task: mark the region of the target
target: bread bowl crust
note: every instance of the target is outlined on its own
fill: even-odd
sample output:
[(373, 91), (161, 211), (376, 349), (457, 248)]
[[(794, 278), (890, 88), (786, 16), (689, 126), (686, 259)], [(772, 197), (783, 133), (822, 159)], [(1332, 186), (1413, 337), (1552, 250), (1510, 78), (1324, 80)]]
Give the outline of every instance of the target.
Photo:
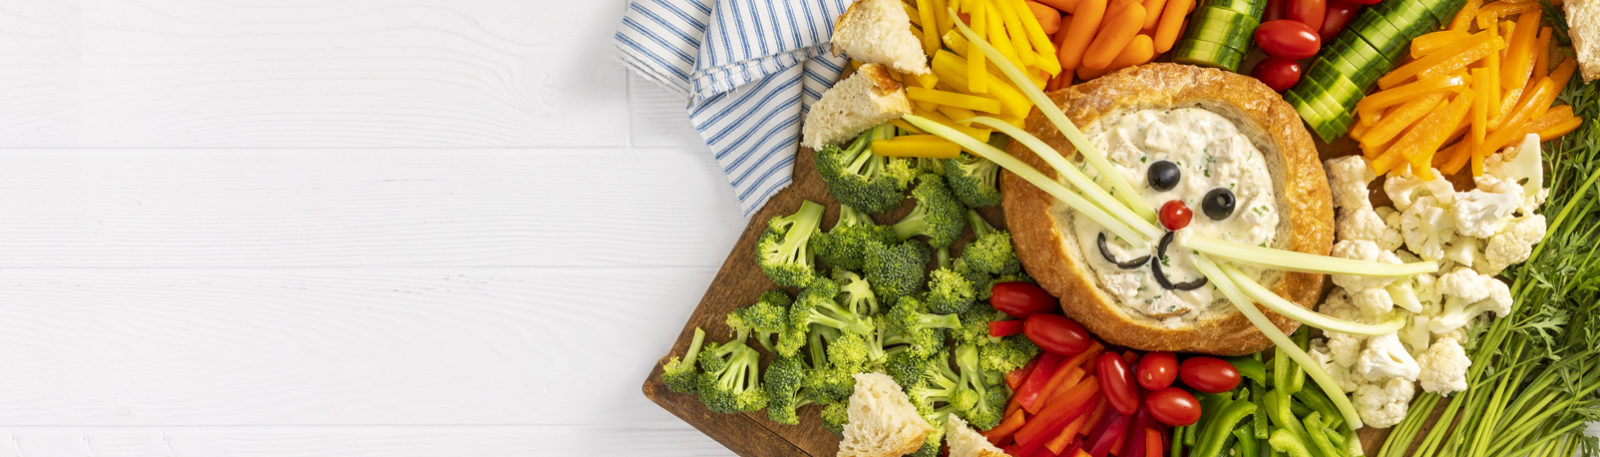
[[(1261, 130), (1253, 142), (1270, 141), (1270, 145), (1256, 144), (1264, 154), (1278, 153), (1280, 167), (1270, 166), (1282, 216), (1278, 247), (1327, 256), (1334, 236), (1330, 189), (1313, 142), (1293, 108), (1268, 87), (1253, 78), (1218, 70), (1168, 63), (1155, 63), (1125, 69), (1049, 95), (1076, 125), (1084, 126), (1113, 111), (1201, 105), (1236, 122), (1247, 120)], [(1148, 351), (1192, 352), (1223, 355), (1243, 355), (1270, 347), (1272, 343), (1241, 314), (1229, 308), (1198, 317), (1186, 327), (1168, 328), (1159, 325), (1157, 321), (1113, 302), (1096, 283), (1096, 275), (1080, 262), (1075, 245), (1065, 241), (1056, 216), (1052, 214), (1053, 198), (1010, 172), (1002, 173), (1003, 209), (1023, 266), (1043, 288), (1060, 298), (1062, 310), (1108, 343)], [(1324, 274), (1287, 272), (1265, 282), (1275, 293), (1304, 307), (1314, 308), (1323, 290)], [(1076, 149), (1037, 111), (1026, 119), (1027, 131), (1069, 156)], [(1031, 151), (1013, 141), (1008, 152), (1053, 178), (1055, 171)], [(1292, 333), (1299, 323), (1267, 310), (1268, 318), (1281, 330)]]

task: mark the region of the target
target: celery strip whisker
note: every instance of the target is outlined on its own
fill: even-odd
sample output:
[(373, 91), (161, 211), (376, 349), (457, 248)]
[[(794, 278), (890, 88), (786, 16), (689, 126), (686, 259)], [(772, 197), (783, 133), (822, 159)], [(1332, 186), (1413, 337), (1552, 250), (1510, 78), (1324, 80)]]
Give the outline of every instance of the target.
[(1368, 324), (1343, 320), (1302, 307), (1281, 297), (1257, 282), (1235, 266), (1223, 263), (1220, 267), (1246, 295), (1270, 310), (1304, 324), (1324, 330), (1360, 335), (1375, 336), (1392, 333), (1402, 328), (1405, 322), (1403, 317), (1398, 315), (1394, 318), (1379, 324)]
[[(1155, 213), (1143, 200), (1141, 196), (1064, 114), (1039, 88), (1035, 87), (1023, 72), (1008, 61), (999, 51), (960, 20), (954, 20), (953, 24), (968, 40), (969, 49), (974, 46), (983, 54), (1023, 93), (1034, 103), (1036, 108), (1056, 127), (1098, 173), (1106, 177), (1112, 188), (1111, 192), (1131, 210), (1149, 222), (1157, 221)], [(951, 12), (952, 18), (960, 18)]]
[(901, 118), (922, 130), (958, 144), (968, 151), (993, 162), (1024, 179), (1107, 229), (1117, 236), (1127, 240), (1149, 240), (1143, 234), (1126, 225), (1063, 184), (1047, 177), (1037, 170), (993, 146), (959, 132), (950, 127), (920, 116), (908, 114)]
[(1068, 162), (1060, 153), (1038, 138), (1017, 127), (996, 118), (985, 116), (981, 116), (957, 122), (970, 122), (996, 129), (1029, 148), (1083, 193), (1087, 194), (1090, 200), (1147, 237), (1144, 241), (1156, 239), (1161, 233), (1158, 228), (1123, 205), (1079, 169)]
[(1395, 264), (1311, 254), (1239, 243), (1198, 234), (1192, 234), (1181, 242), (1183, 247), (1228, 260), (1289, 271), (1374, 277), (1404, 277), (1437, 272), (1439, 267), (1436, 261), (1423, 261), (1399, 264)]
[(1329, 397), (1352, 429), (1360, 429), (1363, 424), (1358, 414), (1345, 393), (1326, 371), (1292, 340), (1280, 330), (1258, 309), (1246, 297), (1229, 276), (1224, 273), (1206, 254), (1196, 256), (1195, 267), (1210, 280), (1239, 311), (1280, 349), (1301, 365), (1306, 372)]

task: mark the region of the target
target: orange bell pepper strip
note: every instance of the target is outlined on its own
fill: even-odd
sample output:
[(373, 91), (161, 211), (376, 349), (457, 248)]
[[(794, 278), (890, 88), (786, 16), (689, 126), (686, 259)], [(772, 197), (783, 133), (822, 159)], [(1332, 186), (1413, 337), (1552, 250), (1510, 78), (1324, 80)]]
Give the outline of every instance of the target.
[[(1504, 147), (1513, 141), (1521, 138), (1527, 133), (1526, 128), (1528, 123), (1543, 115), (1559, 90), (1552, 78), (1546, 77), (1539, 82), (1523, 99), (1496, 130), (1488, 135), (1483, 143), (1479, 147), (1478, 152), (1486, 156)], [(1565, 61), (1562, 66), (1567, 66)], [(1541, 103), (1544, 107), (1540, 108)]]
[(1160, 432), (1152, 428), (1145, 429), (1145, 437), (1146, 441), (1145, 448), (1145, 455), (1158, 457), (1164, 454), (1164, 444)]
[(1410, 43), (1410, 52), (1413, 58), (1420, 58), (1468, 38), (1470, 34), (1464, 31), (1448, 29), (1419, 36)]
[(1076, 437), (1083, 424), (1085, 423), (1088, 415), (1084, 414), (1079, 416), (1071, 421), (1057, 436), (1046, 443), (1045, 447), (1050, 450), (1052, 454), (1060, 455)]
[(1085, 371), (1080, 367), (1071, 367), (1063, 366), (1050, 378), (1043, 388), (1039, 397), (1042, 401), (1037, 401), (1031, 404), (1023, 403), (1024, 410), (1031, 414), (1037, 413), (1054, 398), (1056, 390), (1062, 386), (1070, 387), (1077, 384), (1085, 375)]
[[(1381, 89), (1389, 89), (1400, 85), (1416, 77), (1420, 80), (1424, 80), (1431, 76), (1452, 73), (1454, 69), (1462, 68), (1491, 52), (1505, 47), (1504, 41), (1492, 33), (1485, 31), (1469, 36), (1469, 38), (1442, 49), (1431, 55), (1414, 60), (1393, 70), (1379, 79), (1378, 84)], [(1421, 76), (1426, 71), (1430, 76)]]
[(1027, 449), (1041, 447), (1048, 439), (1053, 438), (1075, 418), (1085, 413), (1092, 406), (1091, 402), (1099, 391), (1099, 384), (1097, 378), (1089, 377), (1071, 389), (1060, 399), (1052, 402), (1015, 433), (1017, 443), (1023, 448)]
[(1511, 89), (1522, 88), (1529, 82), (1533, 63), (1533, 49), (1540, 26), (1542, 12), (1536, 9), (1521, 14), (1517, 21), (1504, 58), (1501, 77), (1502, 86)]
[(1468, 32), (1473, 22), (1473, 20), (1482, 6), (1482, 0), (1468, 0), (1456, 14), (1448, 26), (1449, 30), (1464, 32)]
[(1532, 1), (1515, 3), (1502, 1), (1482, 6), (1477, 12), (1476, 17), (1476, 21), (1480, 28), (1486, 28), (1491, 24), (1501, 18), (1533, 11), (1538, 11), (1541, 7), (1539, 2)]
[(1466, 77), (1441, 75), (1435, 77), (1410, 83), (1374, 93), (1360, 100), (1357, 104), (1357, 114), (1363, 118), (1381, 118), (1381, 110), (1417, 98), (1436, 93), (1452, 91), (1466, 83)]
[(993, 444), (998, 445), (1011, 437), (1015, 431), (1019, 429), (1027, 422), (1024, 414), (1020, 412), (1015, 412), (1010, 414), (999, 424), (984, 433), (989, 442)]
[(1389, 114), (1384, 116), (1384, 122), (1374, 125), (1363, 136), (1360, 140), (1361, 145), (1364, 150), (1374, 149), (1387, 143), (1394, 138), (1406, 128), (1412, 125), (1430, 112), (1445, 100), (1445, 93), (1436, 93), (1419, 98), (1411, 100), (1399, 106)]
[(1398, 150), (1405, 160), (1412, 165), (1414, 174), (1424, 179), (1433, 179), (1433, 174), (1431, 170), (1433, 156), (1448, 138), (1454, 126), (1459, 125), (1469, 111), (1476, 93), (1472, 91), (1459, 91), (1453, 100), (1444, 108), (1431, 113), (1413, 126), (1411, 130), (1394, 145), (1393, 149)]

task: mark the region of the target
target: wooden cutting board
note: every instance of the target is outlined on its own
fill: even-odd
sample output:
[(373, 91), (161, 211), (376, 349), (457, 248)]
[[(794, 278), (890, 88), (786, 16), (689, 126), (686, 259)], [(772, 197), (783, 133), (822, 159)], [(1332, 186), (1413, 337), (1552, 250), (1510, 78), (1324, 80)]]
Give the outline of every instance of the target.
[[(800, 424), (792, 426), (769, 421), (764, 411), (738, 414), (722, 414), (709, 411), (695, 397), (670, 391), (659, 379), (663, 364), (671, 355), (682, 355), (690, 343), (695, 327), (707, 331), (707, 341), (723, 341), (731, 337), (731, 333), (723, 322), (725, 314), (734, 308), (755, 302), (762, 292), (775, 287), (758, 267), (754, 255), (755, 245), (770, 217), (793, 212), (805, 199), (824, 204), (828, 208), (822, 227), (830, 227), (837, 216), (837, 205), (815, 171), (812, 151), (802, 148), (797, 155), (793, 184), (772, 197), (751, 219), (672, 347), (653, 368), (642, 387), (645, 396), (738, 454), (745, 457), (788, 456), (835, 456), (839, 437), (822, 427), (819, 416), (820, 407), (808, 406), (800, 410)], [(1332, 145), (1317, 143), (1324, 158), (1347, 155), (1355, 151), (1355, 146), (1346, 139)], [(1366, 429), (1359, 433), (1368, 455), (1374, 455), (1387, 431)], [(911, 208), (909, 204), (876, 217), (880, 223), (896, 221)], [(998, 206), (979, 210), (997, 227), (1004, 227)], [(1376, 192), (1375, 198), (1381, 198), (1383, 192)]]

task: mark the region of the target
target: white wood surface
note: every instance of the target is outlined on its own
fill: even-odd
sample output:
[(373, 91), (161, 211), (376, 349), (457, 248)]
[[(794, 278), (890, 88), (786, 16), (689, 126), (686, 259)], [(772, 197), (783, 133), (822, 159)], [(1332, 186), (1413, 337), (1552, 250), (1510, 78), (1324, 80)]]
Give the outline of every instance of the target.
[(688, 124), (680, 100), (628, 74), (612, 59), (610, 40), (625, 3), (621, 0), (0, 0), (0, 456), (331, 456), (728, 455), (720, 446), (650, 403), (638, 391), (643, 378), (688, 316), (744, 222), (718, 170)]

